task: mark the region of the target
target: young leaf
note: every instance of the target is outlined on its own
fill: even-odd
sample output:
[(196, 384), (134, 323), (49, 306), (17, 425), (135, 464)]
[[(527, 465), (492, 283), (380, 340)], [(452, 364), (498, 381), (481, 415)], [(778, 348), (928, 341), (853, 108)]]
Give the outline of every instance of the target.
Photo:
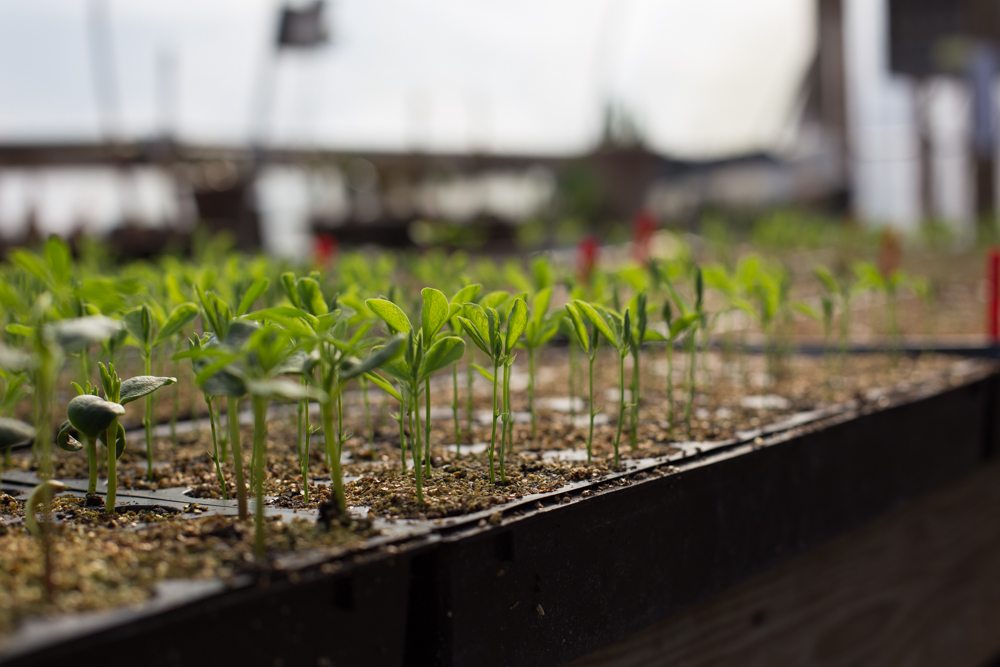
[(84, 445), (80, 440), (80, 435), (78, 430), (67, 420), (61, 424), (56, 437), (56, 445), (65, 451), (74, 452), (82, 450)]
[(474, 363), (470, 365), (483, 377), (488, 381), (492, 383), (495, 379), (493, 373), (489, 370), (478, 364)]
[(240, 302), (236, 312), (236, 316), (241, 316), (248, 312), (256, 301), (267, 289), (269, 285), (269, 280), (265, 277), (260, 277), (252, 283), (244, 294)]
[(412, 326), (406, 314), (394, 303), (386, 299), (375, 298), (366, 300), (366, 304), (378, 317), (382, 319), (393, 333), (408, 333), (412, 330)]
[(144, 375), (130, 378), (123, 381), (120, 390), (120, 403), (123, 405), (149, 394), (164, 386), (176, 383), (177, 379), (173, 377), (145, 376)]
[(320, 316), (326, 314), (329, 310), (318, 282), (314, 279), (310, 277), (304, 277), (297, 280), (297, 289), (302, 308), (307, 311), (316, 316)]
[(584, 301), (577, 299), (573, 303), (579, 310), (581, 314), (587, 318), (598, 332), (613, 346), (619, 347), (619, 338), (612, 329), (608, 322), (594, 306)]
[(198, 313), (198, 307), (193, 302), (186, 302), (177, 306), (170, 314), (160, 329), (154, 342), (154, 346), (158, 346), (180, 331), (183, 327), (196, 317)]
[(527, 307), (525, 301), (520, 297), (515, 298), (507, 319), (507, 333), (505, 343), (505, 348), (508, 352), (512, 350), (517, 343), (524, 331), (527, 325)]
[(126, 330), (138, 343), (144, 347), (148, 347), (152, 342), (152, 319), (149, 307), (145, 305), (141, 305), (131, 310), (124, 315), (122, 321)]
[(590, 336), (581, 314), (579, 310), (574, 303), (566, 303), (565, 309), (569, 316), (570, 323), (577, 342), (586, 354), (590, 352)]
[(447, 321), (450, 313), (449, 302), (443, 293), (435, 288), (425, 287), (421, 291), (423, 301), (421, 311), (422, 329), (425, 342), (430, 342)]
[(402, 395), (386, 379), (374, 372), (369, 372), (364, 374), (365, 379), (392, 397), (401, 402), (403, 401)]
[(437, 371), (459, 360), (464, 355), (465, 343), (461, 338), (454, 336), (446, 336), (435, 342), (426, 353), (422, 361), (419, 374), (421, 379), (425, 379)]
[(370, 355), (360, 362), (354, 362), (348, 365), (346, 364), (340, 369), (340, 375), (343, 380), (348, 380), (362, 374), (366, 374), (373, 370), (382, 366), (389, 361), (397, 357), (401, 350), (405, 339), (401, 336), (396, 336), (385, 345), (374, 350)]

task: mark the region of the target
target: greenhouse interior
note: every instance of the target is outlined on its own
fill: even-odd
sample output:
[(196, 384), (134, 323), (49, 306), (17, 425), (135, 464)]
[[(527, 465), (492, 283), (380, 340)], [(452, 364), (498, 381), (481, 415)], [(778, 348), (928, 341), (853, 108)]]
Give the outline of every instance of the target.
[(1000, 232), (997, 158), (1000, 4), (986, 0), (568, 0), (489, 2), (485, 0), (39, 0), (0, 7), (0, 324), (0, 664), (357, 666), (1000, 665)]

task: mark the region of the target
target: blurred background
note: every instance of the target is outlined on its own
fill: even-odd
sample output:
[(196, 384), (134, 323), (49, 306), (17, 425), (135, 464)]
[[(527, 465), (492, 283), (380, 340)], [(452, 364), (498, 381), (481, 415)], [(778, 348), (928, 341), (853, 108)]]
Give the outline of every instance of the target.
[(231, 232), (239, 245), (296, 257), (323, 245), (452, 246), (503, 252), (573, 243), (589, 233), (608, 241), (631, 238), (637, 226), (696, 228), (713, 215), (736, 222), (791, 208), (824, 216), (830, 225), (891, 226), (905, 233), (945, 228), (954, 244), (993, 234), (996, 187), (995, 95), (1000, 13), (986, 0), (699, 0), (508, 0), (336, 0), (281, 3), (273, 0), (37, 0), (0, 4), (0, 237), (7, 247), (54, 233), (104, 235), (121, 253), (139, 257), (188, 247), (197, 229)]

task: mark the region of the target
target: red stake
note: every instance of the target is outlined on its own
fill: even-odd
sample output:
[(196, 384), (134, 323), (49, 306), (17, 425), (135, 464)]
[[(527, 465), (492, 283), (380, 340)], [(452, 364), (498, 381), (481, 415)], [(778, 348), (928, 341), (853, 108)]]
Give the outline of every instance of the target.
[(988, 253), (987, 272), (987, 287), (988, 299), (987, 326), (989, 341), (992, 345), (1000, 344), (1000, 248), (995, 247)]
[(329, 233), (321, 233), (315, 237), (315, 247), (314, 254), (316, 267), (325, 268), (336, 254), (338, 249), (338, 243), (336, 237)]
[(587, 236), (579, 243), (578, 250), (578, 273), (580, 281), (589, 283), (597, 262), (599, 250), (599, 244), (597, 240), (594, 236)]

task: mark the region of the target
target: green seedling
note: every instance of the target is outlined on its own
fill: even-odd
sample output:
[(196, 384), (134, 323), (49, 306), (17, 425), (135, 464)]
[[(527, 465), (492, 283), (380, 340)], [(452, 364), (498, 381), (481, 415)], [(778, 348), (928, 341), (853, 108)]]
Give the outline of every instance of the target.
[(570, 324), (570, 328), (576, 343), (586, 356), (588, 363), (588, 384), (589, 428), (586, 446), (588, 463), (592, 461), (593, 455), (592, 449), (594, 426), (596, 414), (596, 404), (594, 400), (594, 390), (593, 371), (597, 353), (600, 334), (594, 325), (586, 326), (589, 319), (580, 309), (576, 300), (565, 305), (565, 310)]
[(558, 332), (561, 318), (549, 315), (549, 309), (552, 293), (551, 287), (543, 287), (532, 296), (528, 320), (524, 334), (523, 346), (528, 350), (528, 376), (527, 397), (531, 426), (530, 436), (532, 443), (536, 442), (537, 432), (537, 413), (535, 407), (536, 367), (536, 358), (538, 351), (544, 347), (554, 336)]
[[(488, 451), (489, 459), (489, 474), (491, 483), (496, 483), (495, 466), (494, 462), (498, 421), (502, 419), (502, 425), (499, 458), (501, 481), (506, 481), (506, 455), (512, 443), (512, 424), (510, 402), (510, 371), (515, 357), (514, 350), (527, 326), (527, 305), (522, 297), (515, 297), (503, 318), (495, 306), (489, 304), (501, 301), (488, 295), (481, 304), (469, 303), (465, 305), (460, 321), (467, 335), (491, 362), (492, 372), (481, 367), (477, 370), (492, 383), (492, 410), (491, 433)], [(498, 397), (498, 390), (502, 385), (502, 395)], [(501, 368), (503, 373), (502, 383), (499, 375)]]
[[(173, 338), (198, 314), (198, 308), (194, 303), (186, 302), (178, 306), (166, 316), (159, 307), (144, 304), (126, 313), (123, 319), (124, 326), (133, 339), (142, 356), (145, 376), (152, 376), (152, 359), (156, 349), (173, 342)], [(152, 480), (154, 463), (152, 430), (153, 426), (153, 393), (145, 395), (145, 408), (143, 420), (147, 458), (147, 479)]]
[[(480, 284), (469, 284), (458, 291), (451, 299), (449, 305), (451, 316), (448, 321), (451, 332), (455, 335), (462, 335), (462, 329), (458, 316), (462, 309), (463, 304), (474, 302), (482, 288)], [(452, 411), (455, 437), (456, 459), (460, 453), (460, 445), (463, 441), (460, 425), (459, 411), (458, 364), (452, 364)], [(473, 406), (471, 364), (467, 364), (466, 436), (465, 440), (471, 442), (472, 434), (472, 414)]]
[(460, 337), (447, 335), (434, 338), (452, 315), (449, 301), (440, 291), (426, 288), (422, 291), (421, 327), (415, 330), (409, 319), (400, 307), (388, 299), (370, 299), (365, 303), (386, 325), (392, 333), (405, 336), (403, 354), (385, 364), (384, 369), (399, 381), (404, 391), (400, 393), (401, 407), (409, 416), (410, 431), (413, 442), (411, 448), (415, 478), (417, 501), (423, 503), (423, 482), (425, 474), (430, 474), (429, 459), (429, 428), (421, 428), (420, 395), (422, 388), (425, 393), (425, 422), (430, 420), (430, 378), (434, 373), (459, 360), (464, 355), (465, 343)]

